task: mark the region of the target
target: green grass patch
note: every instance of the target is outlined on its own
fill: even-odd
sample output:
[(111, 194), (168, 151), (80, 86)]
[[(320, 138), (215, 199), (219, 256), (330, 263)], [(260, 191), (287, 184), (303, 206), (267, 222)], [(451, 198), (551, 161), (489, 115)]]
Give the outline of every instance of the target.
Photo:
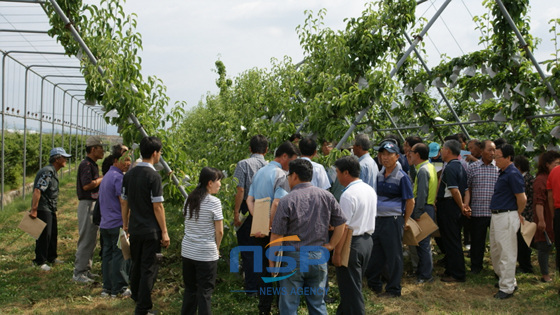
[[(65, 175), (61, 182), (58, 217), (59, 223), (59, 258), (67, 262), (53, 267), (50, 272), (44, 272), (32, 265), (31, 261), (34, 257), (34, 240), (16, 227), (30, 205), (30, 195), (24, 200), (19, 199), (7, 206), (0, 214), (0, 314), (121, 314), (134, 312), (134, 302), (129, 299), (113, 299), (101, 298), (101, 282), (84, 285), (72, 282), (73, 264), (78, 236), (76, 210), (78, 205), (75, 189), (75, 174)], [(437, 314), (521, 314), (525, 313), (542, 314), (557, 314), (560, 304), (558, 275), (553, 275), (554, 281), (550, 283), (541, 283), (539, 274), (517, 274), (519, 290), (513, 298), (503, 301), (494, 299), (496, 281), (487, 252), (485, 259), (485, 270), (477, 275), (468, 275), (465, 283), (442, 283), (437, 276), (433, 283), (416, 285), (413, 277), (403, 276), (402, 297), (390, 299), (378, 297), (370, 291), (365, 283), (363, 291), (367, 314), (416, 314), (420, 313)], [(163, 314), (180, 314), (183, 290), (180, 245), (183, 234), (183, 220), (179, 206), (166, 205), (166, 210), (171, 240), (171, 247), (164, 251), (164, 260), (152, 294), (155, 307)], [(222, 248), (219, 264), (217, 283), (212, 302), (214, 314), (257, 314), (258, 299), (234, 291), (243, 289), (243, 281), (239, 274), (229, 272), (229, 248)], [(329, 269), (329, 295), (337, 301), (327, 305), (328, 313), (335, 315), (339, 296), (334, 269), (331, 265)], [(101, 273), (101, 266), (97, 248), (94, 258), (93, 272)], [(307, 314), (303, 298), (298, 314)], [(538, 273), (537, 254), (533, 253), (533, 266)], [(434, 275), (444, 272), (441, 266), (435, 266)], [(550, 271), (555, 270), (552, 257)], [(405, 261), (405, 269), (410, 268), (409, 262)], [(442, 255), (435, 255), (434, 261), (440, 259)], [(278, 312), (274, 305), (273, 312)], [(224, 212), (232, 210), (224, 208)]]

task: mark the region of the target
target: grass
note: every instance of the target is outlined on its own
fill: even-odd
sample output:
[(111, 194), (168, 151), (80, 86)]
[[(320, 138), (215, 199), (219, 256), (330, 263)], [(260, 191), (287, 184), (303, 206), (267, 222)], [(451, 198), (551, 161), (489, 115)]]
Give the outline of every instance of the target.
[[(75, 175), (69, 175), (62, 180), (58, 214), (59, 226), (59, 258), (67, 262), (56, 266), (49, 272), (43, 272), (30, 263), (34, 256), (34, 240), (16, 227), (30, 204), (30, 196), (25, 200), (19, 200), (7, 206), (0, 216), (0, 313), (5, 314), (111, 314), (133, 313), (134, 303), (128, 298), (109, 299), (100, 297), (102, 283), (83, 285), (75, 283), (71, 280), (78, 233), (76, 216), (77, 200), (75, 193)], [(522, 314), (526, 313), (541, 314), (557, 314), (560, 305), (558, 273), (552, 283), (540, 283), (538, 274), (521, 274), (517, 276), (519, 290), (513, 298), (503, 301), (496, 300), (492, 296), (498, 290), (493, 287), (496, 282), (487, 253), (485, 260), (486, 269), (479, 275), (468, 275), (466, 282), (448, 284), (437, 281), (419, 286), (414, 284), (414, 278), (403, 276), (403, 297), (395, 299), (378, 298), (369, 289), (364, 288), (367, 314), (415, 314), (419, 313), (440, 314)], [(172, 246), (164, 252), (165, 258), (152, 294), (155, 306), (163, 314), (180, 314), (183, 292), (180, 251), (182, 232), (182, 220), (179, 210), (167, 207), (167, 214), (171, 232)], [(212, 302), (214, 314), (257, 314), (258, 299), (230, 291), (243, 289), (242, 278), (237, 274), (230, 274), (227, 260), (220, 260), (217, 283)], [(330, 268), (330, 297), (338, 298), (334, 269)], [(93, 268), (95, 273), (100, 273), (100, 259), (95, 251)], [(327, 304), (329, 314), (335, 314), (338, 303)], [(299, 314), (307, 314), (303, 301)], [(434, 275), (442, 272), (442, 267), (435, 267)], [(533, 266), (538, 271), (535, 252)]]

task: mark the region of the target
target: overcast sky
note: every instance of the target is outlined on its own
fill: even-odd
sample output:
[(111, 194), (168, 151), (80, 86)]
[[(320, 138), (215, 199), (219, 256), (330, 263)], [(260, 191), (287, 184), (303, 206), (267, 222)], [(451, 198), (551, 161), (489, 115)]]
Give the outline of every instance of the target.
[[(196, 105), (207, 92), (216, 93), (214, 63), (218, 59), (223, 61), (230, 77), (253, 67), (265, 68), (270, 66), (270, 59), (291, 56), (296, 63), (304, 59), (295, 28), (306, 20), (305, 10), (316, 12), (323, 7), (327, 9), (325, 25), (333, 29), (345, 28), (344, 18), (360, 16), (364, 8), (365, 1), (349, 0), (217, 0), (210, 1), (174, 0), (153, 1), (149, 0), (128, 0), (125, 5), (126, 12), (138, 14), (138, 31), (142, 34), (144, 50), (141, 54), (144, 76), (155, 75), (162, 79), (167, 88), (172, 102), (186, 100), (189, 107)], [(440, 62), (440, 52), (453, 57), (479, 49), (477, 45), (479, 34), (470, 15), (480, 15), (486, 12), (478, 0), (456, 0), (451, 2), (440, 19), (432, 28), (425, 41), (431, 67)], [(555, 1), (532, 1), (532, 33), (545, 39), (536, 54), (538, 61), (549, 58), (554, 48), (550, 40), (548, 20), (560, 16), (560, 4)], [(418, 5), (416, 14), (430, 19), (442, 4), (444, 0), (434, 0)]]

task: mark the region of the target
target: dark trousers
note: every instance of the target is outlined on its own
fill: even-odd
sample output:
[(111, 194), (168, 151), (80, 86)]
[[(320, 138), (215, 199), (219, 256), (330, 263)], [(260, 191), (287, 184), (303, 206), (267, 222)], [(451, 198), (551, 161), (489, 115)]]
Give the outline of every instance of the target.
[(437, 203), (437, 214), (439, 227), (441, 236), (441, 240), (446, 251), (446, 264), (445, 273), (455, 279), (464, 280), (466, 276), (464, 258), (461, 241), (461, 218), (462, 214), (460, 209), (452, 198), (447, 198), (445, 199), (439, 199)]
[[(268, 259), (265, 254), (267, 249), (265, 245), (268, 245), (270, 241), (270, 237), (269, 236), (262, 238), (253, 238), (253, 241), (256, 246), (262, 247), (262, 257), (259, 258), (262, 259), (262, 264), (263, 268), (262, 272), (255, 272), (255, 276), (258, 278), (258, 290), (259, 302), (258, 307), (260, 314), (264, 313), (266, 314), (270, 313), (273, 300), (274, 300), (274, 295), (268, 294), (270, 289), (267, 288), (273, 288), (273, 283), (265, 283), (261, 277), (270, 277), (271, 275), (267, 270), (269, 263)], [(255, 259), (259, 259), (257, 256)]]
[(483, 260), (486, 248), (486, 242), (488, 230), (490, 226), (491, 217), (470, 217), (471, 225), (471, 247), (470, 251), (471, 265), (471, 271), (476, 272), (480, 272), (483, 268)]
[(368, 265), (373, 245), (372, 237), (367, 234), (359, 236), (353, 236), (349, 258), (348, 267), (336, 267), (336, 274), (340, 295), (340, 303), (335, 314), (340, 315), (348, 314), (350, 315), (359, 314), (365, 314), (365, 306), (362, 291), (362, 278)]
[(463, 245), (471, 245), (472, 238), (471, 233), (472, 233), (471, 229), (471, 222), (467, 216), (462, 215), (461, 219), (461, 223), (463, 235)]
[(533, 268), (531, 262), (531, 255), (532, 251), (525, 241), (522, 235), (520, 230), (518, 230), (517, 235), (518, 252), (517, 259), (519, 266), (520, 271), (526, 273), (533, 273)]
[(554, 240), (556, 251), (556, 270), (560, 271), (560, 209), (555, 209), (554, 212), (553, 224), (554, 230)]
[(103, 240), (102, 272), (103, 278), (103, 289), (109, 291), (113, 296), (119, 293), (128, 285), (121, 271), (123, 262), (124, 261), (121, 249), (118, 248), (117, 243), (120, 236), (120, 227), (109, 229), (100, 229), (101, 240)]
[(136, 303), (135, 314), (142, 315), (146, 314), (153, 306), (151, 297), (151, 293), (158, 271), (158, 261), (156, 254), (161, 252), (161, 240), (155, 237), (151, 234), (147, 236), (143, 235), (130, 235), (130, 247), (132, 264), (130, 278), (130, 286), (132, 294), (132, 298)]
[(215, 283), (217, 274), (217, 261), (197, 261), (182, 257), (183, 265), (183, 279), (185, 288), (181, 315), (193, 315), (197, 314), (197, 310), (199, 315), (207, 314), (211, 315), (211, 299), (212, 293), (215, 287)]
[(58, 233), (56, 212), (38, 210), (37, 213), (37, 217), (46, 223), (46, 225), (40, 236), (36, 241), (36, 245), (35, 252), (36, 257), (34, 263), (40, 266), (41, 265), (47, 262), (54, 262), (58, 256), (57, 253), (57, 239)]
[(385, 291), (391, 294), (401, 296), (401, 282), (403, 270), (403, 262), (402, 239), (404, 224), (404, 220), (403, 216), (391, 216), (389, 217), (377, 217), (375, 231), (372, 235), (373, 242), (372, 253), (368, 265), (366, 273), (369, 287), (376, 291), (381, 291), (383, 284), (381, 278), (382, 274), (387, 275), (387, 282)]
[[(242, 264), (245, 277), (244, 280), (244, 287), (246, 291), (252, 291), (256, 292), (258, 289), (258, 278), (254, 272), (254, 256), (252, 252), (242, 251), (241, 256)], [(249, 214), (247, 218), (236, 233), (237, 241), (239, 246), (253, 246), (254, 244), (253, 238), (250, 237), (250, 232), (253, 220), (253, 216)], [(243, 201), (240, 210), (240, 212), (244, 214), (248, 211), (247, 206), (245, 201)]]
[[(428, 279), (432, 278), (433, 265), (433, 261), (431, 247), (431, 237), (429, 234), (427, 237), (420, 241), (416, 248), (418, 257), (418, 264), (417, 271), (418, 279)], [(424, 208), (424, 212), (426, 213), (434, 220), (435, 215), (435, 211), (433, 205), (426, 205)]]
[(538, 251), (538, 261), (540, 269), (542, 275), (548, 275), (549, 273), (548, 262), (549, 264), (549, 256), (552, 248), (552, 244), (547, 244), (547, 242), (535, 242), (534, 244)]

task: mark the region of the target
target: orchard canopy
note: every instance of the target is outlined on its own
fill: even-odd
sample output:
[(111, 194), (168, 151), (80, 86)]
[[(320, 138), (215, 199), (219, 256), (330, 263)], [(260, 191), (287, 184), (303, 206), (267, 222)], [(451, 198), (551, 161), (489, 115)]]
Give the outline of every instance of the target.
[[(257, 133), (269, 137), (271, 150), (296, 131), (322, 139), (338, 142), (350, 130), (350, 137), (344, 141), (349, 144), (356, 133), (366, 133), (377, 142), (390, 132), (404, 137), (415, 133), (428, 141), (440, 141), (447, 135), (462, 131), (471, 138), (484, 139), (505, 138), (514, 145), (518, 153), (533, 157), (548, 148), (557, 148), (560, 78), (558, 41), (560, 36), (559, 19), (549, 20), (550, 38), (540, 39), (531, 36), (527, 14), (530, 4), (528, 0), (481, 0), (488, 13), (473, 18), (478, 30), (481, 49), (452, 59), (442, 54), (438, 66), (430, 68), (425, 64), (424, 36), (437, 16), (419, 19), (418, 9), (423, 1), (407, 0), (388, 0), (365, 3), (362, 15), (346, 19), (346, 28), (337, 31), (324, 27), (322, 22), (327, 11), (306, 12), (308, 18), (296, 29), (304, 55), (304, 61), (287, 58), (272, 61), (270, 67), (265, 69), (252, 68), (232, 78), (227, 76), (226, 65), (220, 60), (216, 61), (217, 84), (220, 93), (207, 95), (204, 101), (187, 111), (184, 103), (170, 104), (162, 81), (154, 77), (143, 78), (138, 51), (142, 49), (141, 35), (136, 32), (136, 15), (126, 15), (118, 0), (106, 0), (97, 5), (83, 5), (81, 1), (61, 0), (60, 5), (99, 62), (95, 65), (83, 55), (82, 59), (83, 73), (87, 83), (87, 99), (94, 99), (108, 111), (116, 109), (120, 117), (106, 118), (107, 122), (117, 125), (126, 143), (140, 142), (141, 134), (129, 118), (134, 114), (148, 134), (159, 136), (164, 142), (164, 157), (179, 178), (195, 178), (202, 166), (214, 166), (232, 174), (236, 162), (248, 155), (248, 140)], [(64, 24), (47, 1), (52, 29), (48, 32), (63, 45), (67, 54), (82, 56), (83, 52), (66, 29)], [(541, 40), (552, 40), (556, 50), (549, 60), (537, 64), (531, 53)], [(179, 198), (178, 192), (168, 184), (168, 193)], [(446, 1), (439, 10), (445, 10)]]

